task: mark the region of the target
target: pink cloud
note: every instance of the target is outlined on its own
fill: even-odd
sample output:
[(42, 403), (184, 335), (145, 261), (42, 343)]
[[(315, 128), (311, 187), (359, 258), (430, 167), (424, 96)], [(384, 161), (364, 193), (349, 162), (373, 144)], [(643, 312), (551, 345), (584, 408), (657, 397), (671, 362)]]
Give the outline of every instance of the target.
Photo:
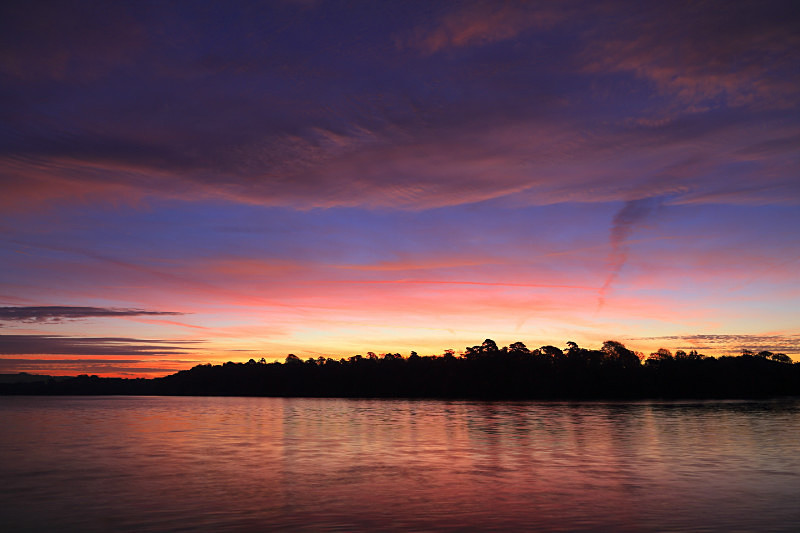
[[(391, 132), (309, 133), (306, 137), (274, 136), (206, 158), (181, 162), (145, 157), (114, 157), (92, 153), (30, 155), (26, 158), (0, 155), (8, 184), (0, 204), (7, 211), (57, 203), (109, 201), (135, 205), (155, 196), (187, 201), (222, 200), (258, 205), (300, 208), (362, 207), (418, 210), (505, 198), (517, 205), (544, 205), (563, 202), (631, 201), (654, 196), (670, 196), (670, 202), (742, 203), (797, 202), (798, 190), (793, 175), (792, 141), (799, 135), (796, 127), (777, 123), (755, 132), (750, 124), (719, 125), (710, 120), (687, 121), (675, 116), (655, 123), (626, 119), (617, 127), (599, 131), (573, 119), (560, 121), (549, 118), (500, 120), (480, 128), (444, 127), (431, 132), (417, 132), (405, 137)], [(749, 162), (760, 167), (737, 177), (718, 178), (731, 161)]]
[[(193, 21), (173, 21), (171, 9), (147, 11), (154, 18), (143, 29), (130, 19), (139, 12), (131, 6), (101, 10), (27, 6), (10, 16), (0, 73), (29, 72), (34, 79), (57, 77), (67, 70), (66, 80), (48, 86), (54, 99), (29, 96), (43, 88), (15, 79), (6, 113), (10, 119), (0, 158), (4, 188), (0, 208), (21, 211), (37, 205), (80, 201), (134, 203), (152, 197), (194, 201), (213, 200), (302, 209), (336, 207), (424, 209), (504, 198), (524, 206), (569, 202), (631, 201), (652, 196), (675, 196), (670, 200), (716, 203), (797, 201), (796, 158), (797, 126), (767, 111), (796, 109), (799, 81), (797, 23), (783, 4), (740, 3), (721, 9), (716, 4), (684, 3), (670, 6), (580, 2), (469, 2), (435, 7), (430, 22), (410, 12), (408, 28), (398, 28), (407, 50), (376, 47), (378, 57), (348, 48), (361, 72), (376, 72), (375, 80), (329, 73), (327, 49), (321, 46), (307, 64), (258, 62), (269, 54), (258, 38), (242, 40), (254, 57), (242, 58), (242, 48), (220, 49), (222, 68), (204, 67), (205, 51), (173, 58), (173, 42), (161, 38), (162, 24), (169, 20), (190, 51), (203, 39)], [(744, 178), (729, 179), (724, 168), (732, 159), (758, 164)], [(473, 56), (468, 48), (515, 39), (506, 49)], [(137, 83), (124, 92), (106, 74), (116, 68)], [(333, 90), (309, 90), (307, 79), (330, 80)], [(293, 59), (295, 47), (275, 36), (275, 47)], [(211, 73), (219, 76), (218, 84), (192, 84)], [(552, 58), (537, 55), (542, 49), (553, 50)], [(724, 116), (703, 111), (732, 109)], [(746, 187), (757, 178), (758, 190)]]
[(735, 107), (749, 106), (762, 109), (794, 108), (798, 104), (795, 97), (797, 84), (800, 80), (797, 53), (800, 41), (790, 18), (766, 23), (758, 20), (761, 14), (746, 5), (738, 6), (729, 13), (719, 13), (720, 6), (695, 4), (652, 10), (641, 16), (622, 21), (611, 36), (604, 33), (607, 29), (595, 30), (584, 53), (584, 70), (591, 73), (630, 72), (655, 84), (661, 92), (675, 98), (665, 112), (700, 112), (720, 106)]
[(417, 28), (403, 44), (428, 54), (432, 54), (444, 49), (485, 44), (510, 39), (527, 30), (550, 26), (566, 17), (565, 11), (541, 4), (536, 5), (499, 2), (477, 2), (447, 13), (431, 26)]

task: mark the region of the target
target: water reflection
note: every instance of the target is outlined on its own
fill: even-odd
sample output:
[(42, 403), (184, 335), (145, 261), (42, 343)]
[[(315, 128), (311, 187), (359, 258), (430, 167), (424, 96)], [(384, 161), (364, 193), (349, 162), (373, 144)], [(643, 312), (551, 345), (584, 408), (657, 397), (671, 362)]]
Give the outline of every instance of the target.
[(0, 398), (3, 431), (0, 438), (0, 521), (13, 531), (65, 530), (102, 531), (240, 530), (371, 531), (554, 530), (587, 531), (796, 531), (800, 516), (793, 500), (800, 491), (800, 405), (797, 401), (578, 403), (229, 398), (5, 398)]

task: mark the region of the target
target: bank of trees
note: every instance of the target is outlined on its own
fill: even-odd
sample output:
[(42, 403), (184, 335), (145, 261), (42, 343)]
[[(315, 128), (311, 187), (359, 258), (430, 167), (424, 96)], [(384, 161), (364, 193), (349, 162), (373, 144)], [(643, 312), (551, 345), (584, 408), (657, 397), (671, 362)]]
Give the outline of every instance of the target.
[(304, 360), (290, 353), (282, 363), (251, 359), (246, 363), (226, 363), (222, 365), (201, 365), (166, 377), (149, 380), (115, 380), (91, 377), (14, 387), (0, 386), (0, 392), (11, 393), (68, 394), (72, 393), (109, 394), (225, 395), (340, 397), (411, 397), (499, 399), (600, 399), (671, 398), (735, 398), (800, 395), (800, 364), (793, 364), (785, 354), (745, 351), (739, 356), (707, 357), (695, 351), (686, 352), (661, 349), (647, 356), (629, 349), (618, 341), (606, 341), (599, 349), (585, 349), (570, 341), (564, 349), (549, 345), (530, 350), (522, 341), (501, 348), (490, 338), (481, 343), (467, 348), (461, 354), (449, 349), (437, 356), (421, 356), (413, 351), (406, 357), (398, 353), (356, 355), (346, 358), (315, 357)]
[(437, 356), (421, 356), (414, 352), (405, 357), (398, 353), (356, 355), (346, 358), (315, 357), (304, 360), (290, 353), (283, 363), (251, 360), (247, 363), (228, 363), (218, 366), (205, 365), (157, 380), (163, 393), (184, 394), (233, 394), (279, 396), (404, 397), (507, 399), (675, 398), (748, 397), (800, 394), (800, 367), (783, 354), (745, 352), (735, 357), (707, 357), (697, 352), (659, 350), (647, 356), (634, 351), (617, 341), (606, 341), (599, 349), (587, 349), (569, 341), (564, 349), (549, 345), (531, 349), (520, 341), (501, 348), (490, 338), (481, 343), (467, 348), (461, 354), (449, 349)]

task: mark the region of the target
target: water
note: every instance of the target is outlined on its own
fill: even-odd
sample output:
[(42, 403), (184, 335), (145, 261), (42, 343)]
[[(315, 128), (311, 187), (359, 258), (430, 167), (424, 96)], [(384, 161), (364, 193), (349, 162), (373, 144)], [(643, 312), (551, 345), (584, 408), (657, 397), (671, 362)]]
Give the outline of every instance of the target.
[(800, 401), (573, 403), (168, 397), (0, 397), (0, 528), (5, 531), (493, 531), (799, 531), (800, 520)]

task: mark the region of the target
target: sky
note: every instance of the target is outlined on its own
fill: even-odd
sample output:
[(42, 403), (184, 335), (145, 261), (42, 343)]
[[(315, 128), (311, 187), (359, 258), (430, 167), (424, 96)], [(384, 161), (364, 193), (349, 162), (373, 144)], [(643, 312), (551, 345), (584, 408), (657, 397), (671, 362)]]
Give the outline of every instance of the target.
[(662, 347), (734, 355), (745, 349), (783, 352), (800, 361), (800, 5), (792, 1), (689, 2), (589, 1), (517, 2), (157, 1), (25, 1), (2, 2), (0, 22), (0, 373), (95, 374), (105, 376), (159, 376), (204, 363), (298, 357), (346, 357), (365, 352), (434, 355), (494, 339), (500, 346), (522, 340), (529, 348), (573, 342), (592, 348), (612, 338), (646, 354)]

